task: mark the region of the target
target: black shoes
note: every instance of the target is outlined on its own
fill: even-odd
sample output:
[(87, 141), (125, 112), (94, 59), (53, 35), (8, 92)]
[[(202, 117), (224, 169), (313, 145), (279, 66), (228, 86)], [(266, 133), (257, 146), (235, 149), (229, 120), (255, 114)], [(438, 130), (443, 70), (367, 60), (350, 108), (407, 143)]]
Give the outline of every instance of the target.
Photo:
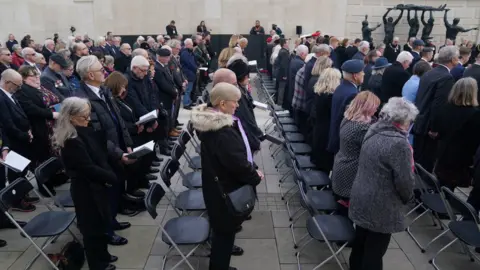
[(180, 128), (184, 126), (184, 123), (181, 123), (177, 121), (175, 125), (176, 125), (177, 129), (179, 126)]
[(241, 225), (237, 227), (235, 231), (235, 233), (240, 233), (238, 232), (242, 231), (243, 227)]
[(145, 178), (148, 182), (149, 181), (157, 180), (158, 178), (157, 176), (149, 174), (147, 174), (146, 176), (145, 174)]
[(1, 240), (0, 238), (0, 248), (3, 247), (4, 247), (8, 244), (7, 243), (5, 240)]
[(145, 197), (145, 193), (143, 191), (139, 190), (136, 190), (129, 192), (126, 194), (133, 197), (132, 199), (143, 199)]
[(14, 211), (25, 212), (32, 212), (36, 210), (36, 207), (30, 203), (29, 203), (24, 200), (23, 200), (17, 205), (12, 206), (12, 210)]
[(157, 168), (153, 167), (151, 167), (149, 173), (157, 173), (161, 171)]
[(114, 236), (110, 236), (109, 240), (109, 244), (111, 245), (118, 246), (125, 245), (129, 242), (128, 241), (126, 238), (116, 235), (112, 235)]
[(104, 269), (107, 270), (115, 270), (116, 268), (116, 266), (111, 264), (110, 264)]
[(131, 227), (131, 224), (128, 222), (119, 222), (113, 226), (113, 230), (117, 231), (124, 230)]
[(37, 197), (33, 196), (31, 196), (27, 194), (24, 199), (24, 201), (31, 204), (37, 203), (41, 200)]
[(253, 216), (249, 215), (244, 219), (246, 220), (250, 220), (253, 218), (251, 217)]
[(192, 106), (190, 105), (186, 106), (184, 106), (183, 109), (187, 110), (191, 110), (192, 108)]
[[(129, 216), (133, 216), (137, 214), (136, 211), (126, 208), (124, 208), (120, 210), (119, 213), (119, 214)], [(138, 200), (137, 198), (136, 200)]]
[(117, 261), (118, 261), (118, 257), (113, 255), (110, 255), (110, 258), (109, 263), (113, 263)]
[(170, 156), (171, 156), (171, 150), (164, 149), (160, 149), (160, 151), (159, 151), (161, 155)]
[[(153, 167), (159, 167), (161, 165), (161, 161), (153, 161), (151, 165)], [(162, 160), (163, 162), (163, 159)]]
[(237, 270), (237, 268), (233, 267), (230, 266), (228, 270)]
[(232, 249), (231, 255), (234, 256), (239, 256), (243, 255), (244, 251), (241, 247), (234, 245)]

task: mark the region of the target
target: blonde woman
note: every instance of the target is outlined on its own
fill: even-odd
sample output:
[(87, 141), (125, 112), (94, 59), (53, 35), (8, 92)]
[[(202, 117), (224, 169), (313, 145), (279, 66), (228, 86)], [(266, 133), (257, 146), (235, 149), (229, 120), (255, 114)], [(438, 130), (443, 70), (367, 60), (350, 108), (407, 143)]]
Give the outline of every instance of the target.
[(239, 35), (232, 35), (229, 42), (229, 47), (223, 49), (220, 53), (218, 57), (218, 67), (221, 68), (226, 68), (226, 65), (228, 61), (236, 52), (235, 48), (236, 48), (238, 44), (238, 40), (242, 37)]
[(332, 173), (332, 189), (340, 204), (344, 206), (339, 209), (340, 214), (347, 215), (351, 188), (357, 172), (359, 157), (363, 139), (373, 121), (373, 116), (377, 111), (380, 104), (380, 100), (376, 95), (369, 91), (363, 91), (357, 95), (352, 101), (345, 112), (343, 121), (341, 122), (339, 135), (340, 147), (338, 152), (335, 157)]
[(312, 143), (313, 149), (311, 157), (311, 161), (315, 164), (318, 169), (327, 173), (327, 174), (331, 171), (333, 164), (334, 154), (326, 150), (328, 141), (331, 117), (331, 110), (333, 93), (340, 83), (341, 78), (341, 74), (339, 70), (334, 68), (327, 68), (321, 73), (321, 77), (314, 86), (315, 98), (315, 102), (312, 108), (311, 118), (313, 129)]
[[(319, 78), (322, 71), (328, 68), (331, 68), (333, 64), (332, 60), (327, 56), (322, 56), (318, 57), (311, 72), (311, 76), (309, 80), (309, 81), (303, 84), (307, 86), (305, 90), (306, 94), (307, 106), (307, 108), (312, 108), (315, 98), (314, 89), (316, 84), (320, 82)], [(306, 77), (308, 80), (308, 76), (303, 76)]]

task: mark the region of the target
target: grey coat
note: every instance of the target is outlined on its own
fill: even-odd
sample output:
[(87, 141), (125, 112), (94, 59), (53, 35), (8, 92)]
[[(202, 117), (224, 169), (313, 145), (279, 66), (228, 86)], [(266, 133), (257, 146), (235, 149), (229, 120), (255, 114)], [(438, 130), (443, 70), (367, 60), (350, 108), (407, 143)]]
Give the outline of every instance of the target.
[(370, 127), (364, 139), (360, 155), (357, 174), (352, 187), (350, 201), (349, 216), (356, 225), (375, 232), (384, 233), (393, 233), (405, 230), (404, 219), (406, 205), (413, 197), (414, 180), (412, 152), (408, 142), (406, 133), (389, 123), (381, 120)]

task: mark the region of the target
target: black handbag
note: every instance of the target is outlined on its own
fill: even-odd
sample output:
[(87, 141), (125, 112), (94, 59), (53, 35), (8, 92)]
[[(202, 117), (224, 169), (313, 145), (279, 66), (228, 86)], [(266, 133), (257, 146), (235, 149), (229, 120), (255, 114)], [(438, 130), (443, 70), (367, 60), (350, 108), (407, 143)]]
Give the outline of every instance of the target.
[(228, 208), (232, 215), (237, 216), (249, 216), (254, 209), (256, 197), (256, 193), (254, 187), (248, 184), (241, 187), (227, 194), (224, 190), (222, 186), (217, 177), (215, 177), (215, 182), (216, 182)]

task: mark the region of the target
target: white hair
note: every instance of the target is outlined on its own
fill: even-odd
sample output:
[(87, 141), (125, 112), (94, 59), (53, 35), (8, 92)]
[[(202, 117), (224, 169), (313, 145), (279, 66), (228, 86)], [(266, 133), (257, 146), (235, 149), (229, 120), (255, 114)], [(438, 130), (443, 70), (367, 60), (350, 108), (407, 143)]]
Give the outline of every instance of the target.
[(156, 38), (157, 42), (161, 41), (159, 40), (164, 40), (164, 36), (160, 35), (159, 34)]
[(140, 48), (136, 48), (138, 49), (133, 50), (132, 55), (132, 57), (138, 56), (141, 55), (139, 56), (144, 56), (144, 57), (148, 55), (148, 52), (144, 49)]
[(352, 73), (349, 73), (345, 71), (342, 71), (342, 75), (343, 79), (351, 81), (352, 79), (353, 81), (353, 77)]
[(115, 59), (114, 58), (113, 56), (109, 55), (105, 55), (105, 65), (113, 64)]
[(240, 43), (248, 43), (248, 39), (244, 37), (242, 38), (237, 42)]
[(45, 47), (49, 45), (54, 45), (54, 41), (51, 39), (47, 39), (44, 41), (44, 45)]
[(113, 40), (117, 40), (121, 42), (121, 40), (122, 40), (120, 36), (117, 36), (113, 37)]
[(29, 47), (25, 47), (27, 48), (23, 48), (21, 52), (23, 58), (25, 58), (27, 54), (34, 52), (35, 52), (34, 49), (33, 49)]
[(84, 56), (79, 59), (76, 66), (76, 70), (82, 80), (86, 78), (88, 73), (93, 65), (94, 65), (99, 61), (97, 57), (93, 55), (88, 55), (90, 56)]
[(246, 64), (248, 65), (248, 61), (246, 57), (241, 54), (234, 54), (228, 61), (226, 65), (226, 67), (229, 67), (234, 61), (241, 60)]
[(416, 37), (410, 37), (409, 39), (409, 43), (413, 43), (416, 39)]
[(391, 97), (388, 101), (383, 107), (380, 113), (380, 117), (385, 120), (401, 124), (405, 124), (410, 123), (415, 119), (419, 112), (415, 105), (411, 102), (401, 97)]
[(164, 45), (160, 48), (164, 49), (168, 49), (171, 53), (172, 52), (172, 48), (171, 47), (167, 45)]
[(451, 60), (456, 57), (458, 58), (459, 56), (459, 48), (454, 45), (448, 45), (444, 47), (439, 51), (437, 60), (439, 64), (447, 64), (453, 61)]
[(156, 40), (151, 37), (149, 37), (147, 41), (147, 43), (154, 43), (155, 41)]
[(308, 47), (302, 44), (303, 45), (299, 45), (296, 49), (296, 51), (298, 55), (303, 54), (308, 54)]
[(399, 37), (395, 37), (394, 36), (393, 41), (399, 41), (400, 40)]
[(134, 57), (133, 56), (131, 63), (130, 69), (132, 70), (134, 66), (135, 67), (147, 67), (149, 66), (149, 62), (148, 61), (144, 56), (139, 55)]
[(142, 36), (140, 36), (137, 38), (137, 42), (143, 41), (146, 39)]
[(370, 43), (367, 41), (361, 41), (359, 45), (358, 46), (359, 50), (361, 51), (365, 49), (369, 49), (370, 47)]
[(99, 36), (96, 40), (96, 44), (98, 45), (106, 41), (105, 37), (101, 36)]
[(54, 144), (58, 146), (63, 147), (66, 140), (77, 137), (77, 132), (71, 121), (71, 116), (77, 116), (81, 114), (85, 113), (86, 110), (90, 110), (90, 104), (88, 99), (76, 97), (70, 97), (63, 100), (61, 109), (60, 114), (55, 124), (53, 132), (53, 140)]
[(413, 60), (413, 57), (411, 53), (407, 51), (403, 51), (397, 56), (396, 61), (401, 63), (410, 62)]
[(172, 39), (168, 41), (167, 44), (168, 46), (172, 48), (177, 48), (175, 47), (181, 46), (181, 42), (180, 41), (175, 39)]
[(329, 45), (325, 44), (319, 44), (321, 45), (316, 45), (312, 48), (312, 52), (317, 55), (323, 53), (330, 53), (330, 49)]
[(191, 38), (187, 38), (186, 40), (185, 38), (184, 44), (187, 45), (187, 43), (193, 45), (193, 42)]

